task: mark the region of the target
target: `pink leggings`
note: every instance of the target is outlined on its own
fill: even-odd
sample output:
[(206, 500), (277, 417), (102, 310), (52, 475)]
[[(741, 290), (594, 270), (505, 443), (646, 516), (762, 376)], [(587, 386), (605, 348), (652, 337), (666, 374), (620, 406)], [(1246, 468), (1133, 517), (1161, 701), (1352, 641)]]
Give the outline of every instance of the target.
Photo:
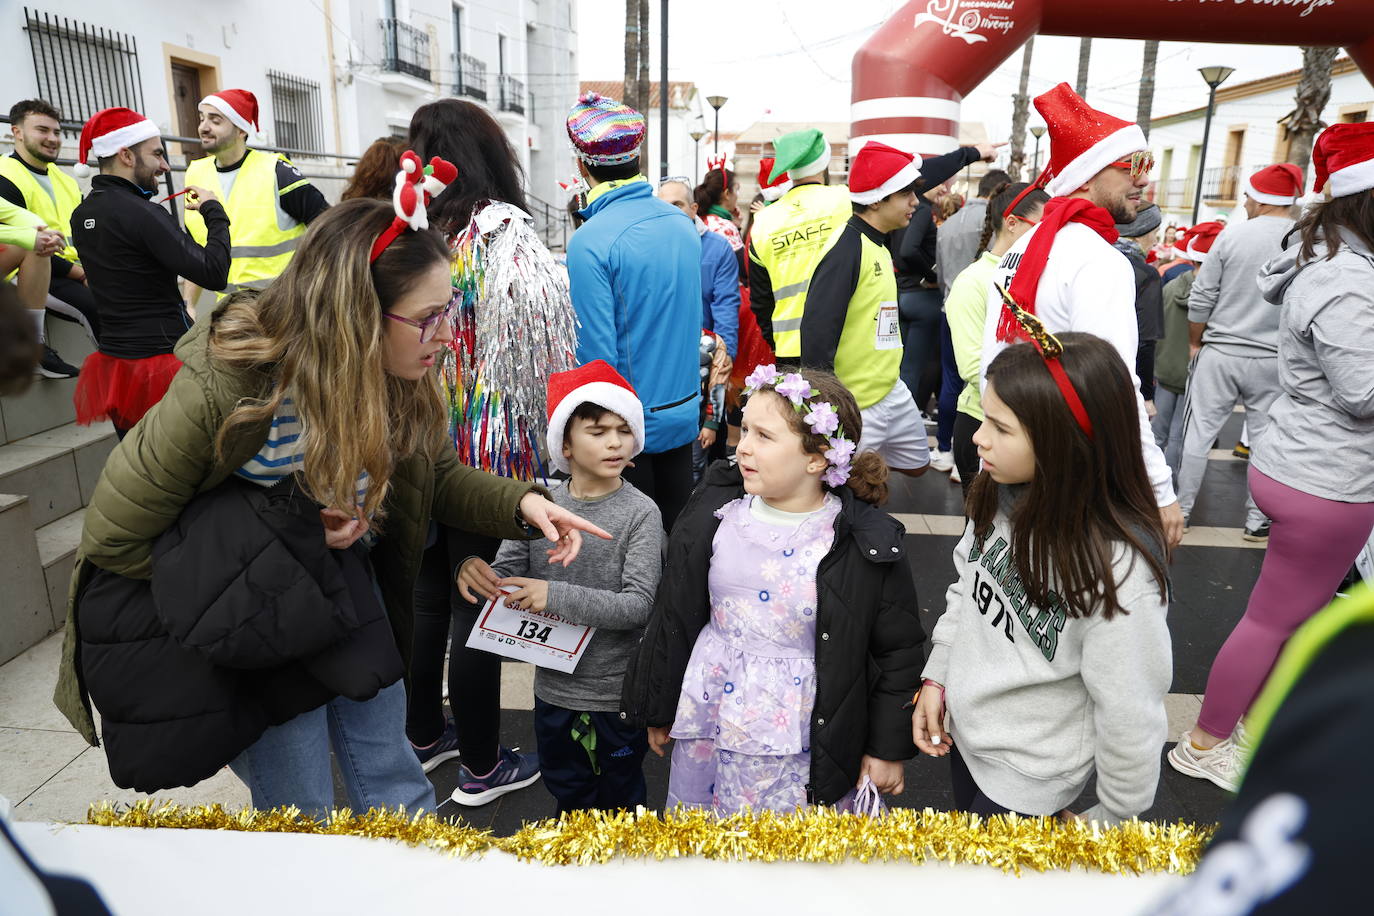
[(1251, 466), (1249, 470), (1249, 488), (1257, 505), (1273, 523), (1261, 570), (1244, 615), (1218, 653), (1210, 672), (1198, 727), (1214, 737), (1227, 738), (1256, 698), (1289, 636), (1329, 602), (1374, 528), (1374, 503), (1344, 503), (1310, 495), (1271, 479)]

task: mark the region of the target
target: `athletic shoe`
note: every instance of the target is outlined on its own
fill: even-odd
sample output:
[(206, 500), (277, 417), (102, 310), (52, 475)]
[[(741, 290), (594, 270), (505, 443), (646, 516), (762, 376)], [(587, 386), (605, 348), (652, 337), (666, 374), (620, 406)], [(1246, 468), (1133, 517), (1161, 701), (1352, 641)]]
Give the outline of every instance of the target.
[(922, 420), (927, 427), (938, 427), (938, 420), (934, 414), (922, 410), (920, 413)]
[(473, 775), (464, 764), (460, 764), (459, 781), (451, 796), (452, 801), (465, 806), (474, 807), (484, 805), (503, 795), (531, 785), (540, 778), (538, 754), (522, 754), (501, 746), (496, 765), (490, 773), (480, 777)]
[(63, 360), (52, 347), (45, 344), (42, 358), (39, 364), (35, 368), (35, 374), (52, 379), (72, 378), (78, 376), (80, 371), (78, 367), (72, 365)]
[(460, 757), (455, 721), (446, 717), (445, 727), (439, 738), (430, 745), (422, 747), (415, 745), (412, 741), (411, 746), (425, 773), (429, 773), (445, 761)]
[(951, 469), (949, 475), (950, 482), (954, 484), (961, 484), (962, 482), (957, 464), (954, 464)]
[(930, 463), (930, 467), (936, 471), (945, 472), (951, 471), (954, 467), (952, 453), (948, 451), (940, 451), (938, 449), (931, 454)]
[(1228, 737), (1210, 749), (1202, 750), (1193, 746), (1189, 731), (1185, 731), (1167, 757), (1172, 767), (1180, 773), (1197, 778), (1205, 779), (1232, 793), (1237, 792), (1244, 762), (1242, 750), (1233, 737)]
[(1250, 456), (1250, 448), (1242, 443), (1238, 442), (1233, 449), (1232, 453), (1235, 457), (1248, 460)]
[(1244, 540), (1250, 542), (1260, 542), (1265, 541), (1269, 538), (1271, 525), (1270, 521), (1266, 521), (1262, 524), (1253, 528), (1246, 528), (1243, 535)]

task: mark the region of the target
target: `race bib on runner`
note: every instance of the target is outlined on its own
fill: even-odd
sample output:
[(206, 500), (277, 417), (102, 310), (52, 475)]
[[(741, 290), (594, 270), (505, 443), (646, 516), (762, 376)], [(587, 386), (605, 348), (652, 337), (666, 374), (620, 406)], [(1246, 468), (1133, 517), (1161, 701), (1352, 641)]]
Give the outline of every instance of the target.
[(902, 344), (900, 332), (898, 306), (896, 302), (886, 301), (879, 304), (875, 344), (875, 350), (887, 350), (900, 348)]
[[(541, 612), (521, 610), (507, 607), (504, 594), (488, 601), (471, 631), (466, 646), (563, 672), (573, 672), (583, 654), (595, 628), (568, 622), (549, 610)], [(503, 590), (507, 593), (517, 590), (508, 586)]]

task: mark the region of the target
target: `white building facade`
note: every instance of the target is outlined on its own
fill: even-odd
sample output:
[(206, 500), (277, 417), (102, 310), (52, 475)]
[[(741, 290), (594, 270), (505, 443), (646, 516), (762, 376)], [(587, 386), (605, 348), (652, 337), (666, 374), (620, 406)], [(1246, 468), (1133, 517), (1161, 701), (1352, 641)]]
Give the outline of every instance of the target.
[[(1202, 192), (1198, 221), (1234, 216), (1242, 202), (1245, 182), (1249, 175), (1266, 165), (1287, 161), (1290, 143), (1286, 129), (1278, 121), (1294, 109), (1294, 96), (1301, 72), (1293, 71), (1218, 89), (1201, 184)], [(1169, 223), (1189, 225), (1198, 182), (1206, 111), (1206, 87), (1199, 79), (1199, 96), (1205, 104), (1200, 108), (1151, 120), (1150, 144), (1156, 161), (1154, 194)], [(1347, 57), (1337, 60), (1332, 67), (1331, 97), (1321, 116), (1325, 124), (1374, 120), (1374, 87)], [(1312, 172), (1309, 167), (1307, 191), (1312, 189)]]
[[(8, 99), (0, 103), (0, 113), (21, 98), (42, 97), (59, 108), (67, 120), (82, 122), (100, 108), (119, 105), (141, 110), (169, 136), (194, 136), (198, 99), (221, 88), (247, 88), (259, 98), (261, 134), (249, 144), (289, 149), (295, 162), (335, 201), (358, 154), (380, 136), (406, 136), (413, 111), (427, 102), (449, 96), (470, 100), (492, 111), (520, 157), (532, 197), (559, 207), (554, 181), (571, 169), (571, 149), (563, 129), (564, 115), (577, 95), (576, 0), (320, 0), (316, 3), (237, 0), (233, 3), (187, 0), (174, 4), (127, 0), (116, 8), (79, 0), (39, 0), (40, 6), (0, 5), (0, 59), (6, 60)], [(169, 153), (177, 165), (185, 151), (171, 142)]]

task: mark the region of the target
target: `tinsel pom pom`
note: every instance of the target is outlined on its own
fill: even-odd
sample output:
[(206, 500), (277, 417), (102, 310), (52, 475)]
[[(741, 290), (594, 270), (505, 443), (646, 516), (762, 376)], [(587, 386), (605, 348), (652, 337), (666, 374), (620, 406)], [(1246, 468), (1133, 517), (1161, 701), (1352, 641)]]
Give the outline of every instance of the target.
[(231, 812), (218, 805), (189, 807), (147, 800), (124, 807), (102, 802), (90, 807), (87, 823), (102, 826), (280, 832), (386, 838), (463, 857), (495, 850), (547, 865), (590, 865), (621, 859), (663, 859), (694, 857), (732, 861), (837, 863), (849, 860), (987, 865), (1011, 873), (1082, 868), (1110, 874), (1191, 873), (1215, 828), (1187, 823), (1127, 822), (1111, 828), (1053, 818), (982, 817), (956, 812), (894, 808), (878, 819), (819, 808), (788, 814), (766, 812), (719, 818), (707, 811), (679, 809), (662, 815), (649, 811), (583, 811), (528, 824), (509, 838), (433, 816), (373, 809), (362, 815), (342, 808), (321, 821), (306, 817), (296, 808)]

